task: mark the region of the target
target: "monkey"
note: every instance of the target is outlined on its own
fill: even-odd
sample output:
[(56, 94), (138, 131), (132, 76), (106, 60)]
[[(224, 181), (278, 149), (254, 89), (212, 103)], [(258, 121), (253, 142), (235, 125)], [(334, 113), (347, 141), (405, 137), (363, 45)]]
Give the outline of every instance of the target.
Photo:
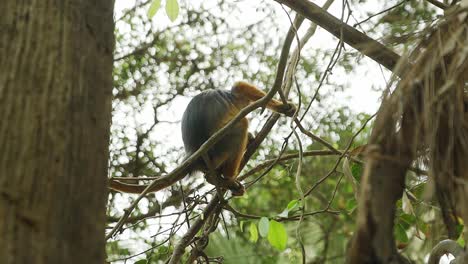
[[(239, 81), (234, 84), (230, 90), (211, 89), (202, 92), (191, 99), (182, 117), (181, 126), (182, 137), (186, 154), (185, 159), (189, 157), (216, 132), (229, 122), (245, 107), (251, 103), (264, 97), (266, 93), (250, 83)], [(239, 173), (240, 166), (250, 135), (248, 131), (248, 120), (244, 117), (200, 158), (192, 163), (185, 175), (198, 171), (203, 172), (207, 181), (216, 186), (231, 190), (232, 196), (242, 196), (245, 191), (243, 185), (236, 179)], [(297, 108), (291, 103), (284, 104), (272, 98), (266, 105), (267, 109), (292, 117)], [(116, 181), (111, 181), (110, 188), (120, 191), (134, 193), (140, 193), (147, 186), (126, 184)], [(149, 191), (156, 192), (170, 185), (162, 184)]]
[[(182, 118), (182, 136), (187, 158), (191, 155), (216, 132), (223, 127), (235, 117), (241, 110), (252, 102), (264, 97), (266, 94), (255, 86), (246, 82), (241, 81), (235, 83), (230, 90), (208, 90), (201, 93), (194, 97), (187, 106)], [(236, 180), (243, 155), (246, 149), (249, 136), (248, 129), (248, 120), (244, 117), (221, 139), (212, 147), (208, 151), (206, 156), (194, 163), (193, 170), (201, 171), (206, 174), (208, 182), (215, 185), (220, 183), (232, 191), (232, 195), (239, 196), (244, 193), (244, 189), (241, 183)], [(284, 104), (272, 98), (267, 104), (266, 107), (276, 112), (282, 113), (288, 116), (292, 116), (296, 109), (292, 103)], [(214, 169), (216, 178), (210, 177), (210, 169)], [(211, 163), (211, 167), (207, 163)]]

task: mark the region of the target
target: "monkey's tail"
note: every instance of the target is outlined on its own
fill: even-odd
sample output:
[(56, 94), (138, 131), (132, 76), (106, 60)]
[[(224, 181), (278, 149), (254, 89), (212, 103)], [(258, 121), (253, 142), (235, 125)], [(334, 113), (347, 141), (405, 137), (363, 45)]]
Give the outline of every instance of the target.
[(152, 192), (156, 192), (168, 187), (190, 174), (193, 170), (193, 166), (187, 166), (186, 168), (182, 168), (178, 170), (174, 170), (173, 173), (169, 173), (169, 174), (155, 180), (151, 184), (147, 185), (131, 184), (124, 183), (116, 179), (110, 179), (109, 184), (109, 188), (118, 191), (128, 193), (141, 194), (149, 185), (150, 187), (148, 193)]

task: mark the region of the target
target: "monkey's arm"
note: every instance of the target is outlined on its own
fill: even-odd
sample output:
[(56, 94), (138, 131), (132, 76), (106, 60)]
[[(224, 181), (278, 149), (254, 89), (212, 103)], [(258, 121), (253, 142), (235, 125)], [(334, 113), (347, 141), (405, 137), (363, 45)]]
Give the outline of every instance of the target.
[[(250, 101), (255, 101), (260, 99), (266, 95), (266, 93), (259, 89), (255, 86), (246, 82), (240, 81), (234, 84), (231, 91), (235, 95), (244, 98)], [(288, 116), (292, 116), (296, 110), (295, 105), (291, 103), (285, 104), (274, 99), (272, 99), (267, 103), (266, 107), (276, 112), (284, 114)]]

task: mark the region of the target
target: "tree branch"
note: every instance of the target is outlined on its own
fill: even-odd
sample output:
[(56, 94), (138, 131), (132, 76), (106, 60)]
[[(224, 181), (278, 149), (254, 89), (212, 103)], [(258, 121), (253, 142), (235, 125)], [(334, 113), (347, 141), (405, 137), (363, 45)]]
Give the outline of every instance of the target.
[(449, 8), (449, 6), (444, 3), (440, 2), (436, 0), (426, 0), (426, 1), (439, 8), (443, 10), (445, 10)]
[(397, 63), (400, 58), (400, 56), (382, 44), (375, 40), (360, 32), (354, 28), (341, 21), (315, 4), (305, 0), (273, 0), (279, 3), (286, 5), (295, 11), (326, 30), (336, 37), (343, 40), (347, 44), (351, 46), (383, 66), (392, 71), (394, 70)]

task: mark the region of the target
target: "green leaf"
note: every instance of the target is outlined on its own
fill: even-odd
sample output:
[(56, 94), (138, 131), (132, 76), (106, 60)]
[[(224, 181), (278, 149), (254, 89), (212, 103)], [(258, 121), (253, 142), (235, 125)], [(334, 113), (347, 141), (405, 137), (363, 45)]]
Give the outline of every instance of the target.
[(345, 158), (343, 161), (343, 172), (346, 177), (350, 182), (352, 186), (354, 195), (356, 200), (358, 200), (359, 189), (359, 185), (356, 179), (356, 176), (354, 175), (352, 167), (350, 167), (348, 158)]
[(240, 229), (242, 233), (243, 231), (244, 221), (240, 221)]
[(465, 247), (465, 241), (463, 237), (464, 236), (460, 236), (457, 241), (457, 242), (461, 247)]
[(178, 16), (179, 12), (179, 5), (177, 0), (167, 0), (166, 5), (166, 12), (169, 18), (172, 22), (175, 21)]
[(427, 190), (426, 187), (427, 185), (425, 183), (421, 183), (415, 187), (413, 187), (410, 193), (414, 195), (417, 199), (422, 199), (425, 194)]
[(409, 223), (402, 220), (399, 220), (397, 224), (402, 228), (405, 230), (409, 230), (411, 226)]
[(427, 236), (428, 229), (427, 224), (419, 220), (417, 222), (416, 229), (414, 233), (414, 236), (421, 240), (424, 240)]
[(285, 209), (279, 214), (278, 213), (278, 217), (280, 217), (284, 218), (288, 217), (290, 211), (291, 211), (297, 207), (298, 207), (299, 203), (299, 201), (295, 199), (295, 200), (290, 201)]
[(147, 16), (151, 19), (157, 12), (160, 8), (161, 4), (161, 0), (153, 0), (147, 12)]
[(256, 243), (258, 239), (258, 231), (256, 226), (255, 223), (251, 223), (250, 226), (249, 230), (250, 232), (250, 241)]
[(259, 220), (258, 227), (260, 236), (265, 237), (267, 237), (269, 228), (269, 222), (268, 218), (264, 217), (263, 217)]
[(455, 235), (458, 237), (460, 237), (462, 234), (464, 227), (464, 225), (462, 224), (458, 224), (455, 229), (456, 229), (457, 234)]
[(408, 243), (409, 239), (406, 232), (404, 227), (400, 224), (396, 224), (395, 227), (394, 231), (396, 240), (402, 243)]
[(282, 251), (286, 248), (287, 238), (287, 233), (285, 228), (283, 224), (278, 222), (274, 220), (270, 220), (269, 226), (268, 239), (268, 240), (272, 246), (281, 251)]
[[(152, 257), (156, 257), (156, 259), (165, 259), (171, 252), (172, 254), (170, 247), (166, 246), (163, 245), (163, 246), (158, 247), (157, 252), (157, 254), (149, 253), (148, 251), (147, 258), (147, 259), (151, 259)], [(155, 243), (151, 245), (154, 246), (157, 244)]]
[(135, 264), (146, 264), (147, 262), (147, 260), (145, 259), (141, 259), (143, 260), (139, 260), (135, 262), (133, 263)]
[(401, 209), (402, 207), (402, 200), (401, 199), (397, 201), (396, 204), (397, 209)]
[(415, 216), (410, 214), (401, 214), (399, 217), (401, 222), (402, 221), (403, 221), (409, 224), (409, 225), (413, 225), (416, 224), (416, 220), (417, 220)]
[(291, 200), (288, 204), (287, 207), (288, 211), (291, 211), (297, 207), (298, 207), (299, 203), (300, 202), (296, 199), (293, 199), (295, 200)]
[(356, 199), (348, 199), (345, 206), (346, 210), (351, 214), (357, 207), (357, 203)]
[(278, 213), (278, 217), (280, 217), (284, 218), (288, 217), (289, 210), (287, 208), (285, 209), (279, 214)]
[(428, 224), (420, 220), (417, 222), (417, 226), (420, 231), (423, 232), (426, 237), (427, 237), (430, 231), (429, 226)]
[(361, 178), (363, 171), (363, 165), (358, 163), (356, 163), (354, 162), (351, 166), (351, 168), (352, 174), (357, 181), (357, 182), (361, 182)]
[(398, 225), (403, 229), (407, 231), (408, 230), (412, 227), (416, 227), (417, 221), (416, 217), (414, 215), (406, 214), (402, 213), (398, 218), (397, 225)]

